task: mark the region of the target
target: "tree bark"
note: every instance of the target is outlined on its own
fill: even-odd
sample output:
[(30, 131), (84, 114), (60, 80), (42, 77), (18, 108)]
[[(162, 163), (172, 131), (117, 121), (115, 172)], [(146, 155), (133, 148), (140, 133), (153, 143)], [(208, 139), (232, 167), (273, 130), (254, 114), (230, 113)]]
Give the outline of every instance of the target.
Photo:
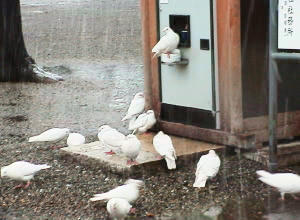
[(51, 82), (55, 81), (62, 80), (62, 78), (56, 74), (52, 74), (43, 70), (37, 66), (34, 60), (28, 53), (25, 46), (22, 29), (21, 15), (20, 4), (20, 0), (0, 0), (0, 81), (4, 82), (9, 81), (21, 81), (44, 82)]

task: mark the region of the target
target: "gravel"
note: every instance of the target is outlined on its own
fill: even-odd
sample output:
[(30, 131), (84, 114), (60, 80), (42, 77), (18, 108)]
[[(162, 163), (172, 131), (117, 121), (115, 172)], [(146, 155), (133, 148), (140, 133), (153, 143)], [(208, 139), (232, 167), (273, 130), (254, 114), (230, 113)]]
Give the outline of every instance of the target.
[[(9, 164), (17, 160), (25, 160), (37, 163), (47, 163), (53, 167), (38, 173), (28, 189), (13, 189), (15, 182), (5, 179), (1, 179), (1, 195), (0, 199), (1, 209), (0, 216), (7, 216), (36, 218), (40, 217), (60, 219), (64, 218), (79, 219), (107, 219), (106, 202), (92, 202), (87, 201), (96, 193), (104, 192), (123, 183), (129, 177), (125, 174), (121, 175), (107, 173), (99, 167), (99, 169), (92, 168), (60, 159), (59, 150), (52, 150), (51, 144), (29, 144), (17, 137), (11, 137), (1, 142), (1, 166)], [(227, 201), (234, 198), (238, 195), (244, 197), (255, 196), (259, 197), (260, 185), (254, 174), (255, 170), (261, 168), (258, 164), (248, 160), (240, 159), (236, 156), (227, 156), (222, 159), (222, 166), (216, 181), (209, 181), (206, 188), (196, 189), (192, 187), (196, 162), (187, 161), (175, 171), (150, 172), (146, 170), (138, 176), (131, 176), (145, 181), (145, 186), (141, 191), (141, 195), (134, 205), (137, 210), (133, 216), (140, 217), (145, 217), (149, 216), (162, 217), (181, 215), (186, 215), (192, 212), (203, 212), (212, 206), (225, 206)], [(65, 141), (61, 141), (58, 145), (65, 145)], [(88, 137), (91, 142), (93, 137)]]

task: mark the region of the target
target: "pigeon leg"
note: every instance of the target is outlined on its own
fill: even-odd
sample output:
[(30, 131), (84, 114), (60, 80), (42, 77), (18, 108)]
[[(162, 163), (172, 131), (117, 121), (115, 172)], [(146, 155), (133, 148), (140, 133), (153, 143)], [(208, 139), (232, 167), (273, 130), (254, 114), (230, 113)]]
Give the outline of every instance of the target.
[(300, 198), (293, 194), (291, 194), (294, 199), (296, 200), (300, 200)]
[(62, 146), (61, 146), (57, 145), (59, 146), (52, 146), (51, 149), (56, 150), (64, 147)]
[(128, 160), (127, 163), (127, 165), (138, 165), (138, 162), (134, 160)]
[(112, 150), (108, 152), (105, 152), (105, 154), (110, 155), (112, 155), (116, 153), (112, 151)]
[(24, 189), (27, 189), (31, 183), (29, 180), (26, 185), (25, 184)]
[(147, 135), (147, 136), (151, 134), (151, 132), (146, 132), (144, 133), (143, 134), (143, 135)]
[(282, 196), (278, 199), (284, 201), (285, 200), (284, 195), (286, 193), (280, 193), (281, 195)]
[(131, 213), (135, 214), (136, 210), (136, 208), (132, 208), (130, 209), (130, 213)]
[(12, 189), (16, 189), (24, 187), (23, 186), (23, 184), (20, 184), (16, 186)]
[(162, 160), (164, 158), (160, 155), (156, 156), (157, 159)]
[(168, 52), (167, 51), (168, 58), (170, 58), (170, 54), (172, 53)]

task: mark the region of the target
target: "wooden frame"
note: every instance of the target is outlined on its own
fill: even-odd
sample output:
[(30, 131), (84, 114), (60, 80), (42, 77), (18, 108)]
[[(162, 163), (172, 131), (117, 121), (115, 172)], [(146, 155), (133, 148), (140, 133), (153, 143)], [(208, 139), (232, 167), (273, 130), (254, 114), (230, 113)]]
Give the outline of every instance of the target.
[[(249, 118), (243, 119), (242, 98), (242, 83), (241, 52), (241, 33), (240, 0), (229, 0), (215, 1), (216, 5), (217, 17), (215, 27), (217, 30), (217, 43), (218, 47), (216, 52), (218, 57), (218, 76), (220, 111), (220, 130), (208, 129), (176, 123), (164, 121), (160, 119), (161, 106), (160, 89), (160, 80), (158, 59), (152, 59), (151, 49), (157, 43), (158, 37), (157, 26), (158, 28), (157, 0), (141, 0), (142, 26), (145, 72), (145, 93), (148, 108), (152, 108), (155, 112), (158, 120), (158, 127), (168, 133), (220, 144), (231, 145), (243, 148), (252, 148), (259, 145), (268, 140), (268, 120), (267, 116)], [(278, 134), (279, 138), (285, 138), (300, 135), (300, 111), (284, 113), (278, 115)]]

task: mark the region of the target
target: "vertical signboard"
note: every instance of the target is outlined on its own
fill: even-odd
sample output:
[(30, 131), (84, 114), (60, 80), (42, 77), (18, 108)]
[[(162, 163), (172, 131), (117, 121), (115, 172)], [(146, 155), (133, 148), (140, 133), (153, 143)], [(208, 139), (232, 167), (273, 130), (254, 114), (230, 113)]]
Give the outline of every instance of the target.
[(300, 0), (279, 0), (278, 5), (278, 49), (300, 49)]

